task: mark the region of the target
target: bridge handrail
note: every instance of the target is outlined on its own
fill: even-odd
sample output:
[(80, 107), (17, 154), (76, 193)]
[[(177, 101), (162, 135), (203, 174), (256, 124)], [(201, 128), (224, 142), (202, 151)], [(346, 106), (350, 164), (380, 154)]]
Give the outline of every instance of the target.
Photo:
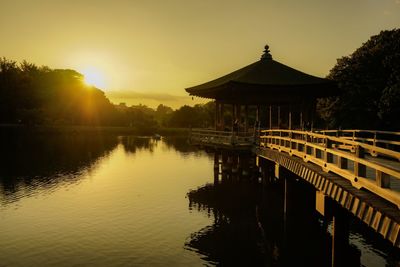
[(315, 132), (326, 133), (338, 133), (336, 132), (343, 133), (363, 133), (380, 134), (392, 135), (396, 135), (400, 136), (400, 132), (389, 131), (371, 130), (351, 129), (353, 130), (319, 130)]
[(380, 146), (383, 145), (387, 147), (390, 146), (395, 149), (399, 151), (400, 149), (400, 132), (387, 131), (371, 130), (320, 130), (316, 133), (321, 133), (327, 135), (334, 135), (338, 137), (343, 137), (357, 141), (360, 141), (370, 143), (376, 146)]
[[(365, 152), (369, 152), (374, 157), (383, 156), (400, 160), (400, 152), (364, 143), (356, 140), (328, 135), (324, 134), (326, 133), (295, 130), (291, 130), (271, 129), (272, 130), (262, 130), (260, 136), (260, 146), (278, 150), (301, 158), (305, 161), (309, 161), (320, 166), (326, 171), (331, 171), (349, 180), (357, 188), (365, 188), (377, 194), (400, 207), (400, 193), (390, 189), (390, 177), (400, 180), (400, 169), (393, 168), (389, 166), (376, 161), (369, 160), (364, 157)], [(375, 171), (375, 181), (371, 181), (367, 176), (366, 167)], [(353, 162), (354, 166), (353, 171), (347, 168), (347, 161)], [(336, 156), (336, 162), (333, 161)]]
[[(288, 135), (293, 134), (297, 134), (301, 135), (305, 138), (309, 137), (322, 140), (327, 139), (334, 142), (338, 143), (342, 143), (344, 145), (348, 145), (350, 150), (354, 151), (355, 147), (358, 146), (366, 150), (373, 156), (377, 156), (378, 154), (384, 156), (400, 160), (400, 152), (378, 146), (375, 144), (370, 144), (358, 141), (367, 141), (367, 138), (354, 138), (356, 139), (346, 137), (338, 136), (340, 137), (322, 134), (318, 132), (305, 131), (297, 130), (288, 130), (284, 129), (280, 130), (271, 129), (273, 130), (262, 130), (260, 135), (267, 133), (270, 135), (274, 135), (276, 133), (280, 136), (282, 136), (282, 133), (287, 133)], [(387, 140), (375, 140), (375, 143), (383, 143), (385, 142), (391, 144), (396, 144), (400, 142)], [(344, 149), (347, 147), (343, 147)]]

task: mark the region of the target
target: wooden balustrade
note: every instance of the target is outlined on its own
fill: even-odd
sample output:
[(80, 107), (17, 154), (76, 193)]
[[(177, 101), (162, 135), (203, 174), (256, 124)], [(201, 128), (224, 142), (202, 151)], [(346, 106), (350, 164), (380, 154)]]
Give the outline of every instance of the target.
[[(400, 132), (383, 131), (367, 130), (320, 130), (322, 131), (317, 131), (317, 133), (349, 139), (355, 141), (369, 144), (377, 147), (381, 147), (386, 148), (400, 152)], [(377, 156), (376, 152), (371, 151), (371, 155)]]
[[(307, 162), (311, 162), (321, 167), (325, 171), (335, 173), (347, 179), (357, 188), (364, 188), (382, 197), (396, 205), (400, 208), (400, 152), (377, 145), (383, 143), (397, 145), (397, 141), (385, 140), (377, 140), (376, 134), (382, 133), (400, 137), (400, 133), (371, 131), (366, 132), (375, 134), (374, 141), (370, 142), (368, 138), (362, 138), (356, 135), (363, 131), (356, 130), (311, 132), (291, 130), (262, 130), (260, 136), (260, 146), (278, 150), (301, 158)], [(397, 187), (393, 187), (390, 179), (394, 179)], [(344, 134), (351, 134), (351, 136), (341, 136)]]

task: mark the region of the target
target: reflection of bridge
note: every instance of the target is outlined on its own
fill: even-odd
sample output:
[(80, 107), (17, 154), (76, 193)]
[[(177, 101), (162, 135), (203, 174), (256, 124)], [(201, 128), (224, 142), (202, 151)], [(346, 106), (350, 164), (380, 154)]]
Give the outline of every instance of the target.
[(400, 248), (400, 152), (398, 152), (400, 145), (400, 133), (392, 132), (351, 130), (314, 132), (294, 130), (262, 130), (257, 138), (250, 134), (202, 130), (192, 130), (191, 140), (195, 143), (214, 148), (229, 148), (235, 150), (253, 150), (256, 154), (259, 167), (273, 168), (269, 171), (279, 178), (279, 168), (284, 168), (294, 173), (315, 187), (317, 193), (316, 206), (320, 207), (325, 205), (325, 198), (328, 197), (336, 202), (367, 224), (377, 232), (396, 246)]

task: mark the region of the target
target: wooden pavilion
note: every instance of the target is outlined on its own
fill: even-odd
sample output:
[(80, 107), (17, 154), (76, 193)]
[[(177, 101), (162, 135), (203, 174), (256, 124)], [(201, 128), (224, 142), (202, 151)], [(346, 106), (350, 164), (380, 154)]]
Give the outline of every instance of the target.
[[(260, 60), (247, 66), (214, 80), (192, 87), (185, 89), (190, 95), (204, 98), (215, 99), (216, 106), (215, 123), (216, 130), (224, 130), (228, 126), (234, 127), (234, 121), (239, 122), (240, 131), (248, 132), (249, 126), (248, 120), (250, 106), (256, 106), (256, 112), (255, 116), (256, 124), (260, 124), (260, 109), (265, 109), (268, 115), (266, 125), (270, 128), (286, 128), (290, 129), (297, 128), (312, 127), (315, 113), (317, 98), (332, 96), (338, 94), (336, 83), (331, 80), (317, 77), (299, 71), (283, 64), (272, 59), (268, 45), (266, 45), (264, 53)], [(223, 116), (226, 105), (232, 106), (232, 116), (231, 125), (225, 125)]]

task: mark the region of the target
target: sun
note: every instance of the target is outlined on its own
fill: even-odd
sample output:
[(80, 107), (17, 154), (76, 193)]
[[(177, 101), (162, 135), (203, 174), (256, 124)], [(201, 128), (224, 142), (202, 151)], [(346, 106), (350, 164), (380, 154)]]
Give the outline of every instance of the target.
[(106, 89), (106, 84), (104, 76), (100, 71), (94, 68), (87, 68), (82, 71), (82, 73), (84, 76), (84, 81), (87, 85), (94, 86), (100, 89)]

